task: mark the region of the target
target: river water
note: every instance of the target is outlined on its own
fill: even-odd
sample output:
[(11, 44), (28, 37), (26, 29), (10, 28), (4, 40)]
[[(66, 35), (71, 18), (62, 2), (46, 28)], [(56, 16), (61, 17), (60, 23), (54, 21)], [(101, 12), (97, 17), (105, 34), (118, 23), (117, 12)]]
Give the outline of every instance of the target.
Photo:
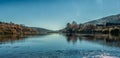
[(82, 34), (60, 34), (54, 33), (56, 34), (39, 35), (21, 36), (23, 35), (19, 36), (13, 35), (9, 36), (5, 35), (0, 36), (0, 58), (120, 58), (120, 36), (112, 36), (108, 34), (88, 34), (90, 35)]

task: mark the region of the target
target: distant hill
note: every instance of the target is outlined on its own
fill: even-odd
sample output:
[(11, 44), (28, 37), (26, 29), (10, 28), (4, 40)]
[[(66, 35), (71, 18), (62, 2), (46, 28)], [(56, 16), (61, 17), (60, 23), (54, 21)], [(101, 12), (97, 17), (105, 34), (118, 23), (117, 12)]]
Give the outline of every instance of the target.
[(108, 22), (111, 23), (120, 23), (120, 14), (116, 14), (118, 15), (113, 15), (101, 18), (102, 19), (99, 19), (87, 22), (84, 24), (103, 24)]
[(53, 30), (43, 29), (45, 28), (34, 27), (30, 27), (33, 29), (38, 31), (42, 33), (47, 32), (51, 32)]

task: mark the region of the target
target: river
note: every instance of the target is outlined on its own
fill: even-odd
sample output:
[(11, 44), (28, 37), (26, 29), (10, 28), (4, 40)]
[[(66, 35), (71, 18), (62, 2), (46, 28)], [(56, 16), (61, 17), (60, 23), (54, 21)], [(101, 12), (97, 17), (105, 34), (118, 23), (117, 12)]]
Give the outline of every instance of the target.
[(8, 35), (0, 36), (0, 58), (119, 58), (120, 56), (120, 36), (112, 36), (108, 34), (100, 35), (102, 34), (88, 34), (90, 35), (82, 34), (62, 34), (52, 33), (54, 34), (38, 35), (32, 35), (26, 36), (20, 35), (22, 36)]

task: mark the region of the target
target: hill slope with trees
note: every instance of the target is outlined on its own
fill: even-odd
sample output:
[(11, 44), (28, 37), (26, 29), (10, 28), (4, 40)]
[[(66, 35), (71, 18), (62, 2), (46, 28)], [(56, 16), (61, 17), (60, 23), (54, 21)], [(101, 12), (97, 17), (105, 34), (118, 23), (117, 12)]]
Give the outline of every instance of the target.
[(113, 15), (101, 18), (102, 19), (99, 19), (87, 22), (84, 24), (104, 24), (108, 22), (113, 23), (120, 23), (120, 14), (116, 14), (118, 15)]
[[(17, 35), (25, 34), (26, 35), (40, 34), (44, 32), (47, 32), (48, 30), (47, 29), (39, 28), (36, 29), (35, 27), (28, 27), (28, 26), (25, 26), (21, 24), (15, 24), (11, 22), (10, 23), (6, 23), (6, 22), (0, 22), (0, 33), (1, 35), (6, 35), (6, 34), (16, 34)], [(50, 31), (50, 30), (49, 31)]]

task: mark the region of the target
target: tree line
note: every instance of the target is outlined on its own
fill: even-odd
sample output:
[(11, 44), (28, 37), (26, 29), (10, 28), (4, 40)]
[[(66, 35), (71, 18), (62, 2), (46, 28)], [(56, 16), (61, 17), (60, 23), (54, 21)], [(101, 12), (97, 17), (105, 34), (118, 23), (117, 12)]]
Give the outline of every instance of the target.
[(0, 22), (0, 34), (4, 35), (9, 34), (14, 34), (18, 35), (23, 34), (29, 35), (30, 34), (39, 34), (38, 30), (36, 30), (30, 27), (22, 25), (23, 24), (15, 24), (11, 22), (9, 23), (4, 22)]
[(67, 33), (113, 33), (111, 34), (116, 33), (120, 33), (120, 23), (113, 23), (107, 22), (104, 24), (78, 24), (74, 21), (71, 23), (67, 23), (65, 28), (61, 30), (62, 32)]

